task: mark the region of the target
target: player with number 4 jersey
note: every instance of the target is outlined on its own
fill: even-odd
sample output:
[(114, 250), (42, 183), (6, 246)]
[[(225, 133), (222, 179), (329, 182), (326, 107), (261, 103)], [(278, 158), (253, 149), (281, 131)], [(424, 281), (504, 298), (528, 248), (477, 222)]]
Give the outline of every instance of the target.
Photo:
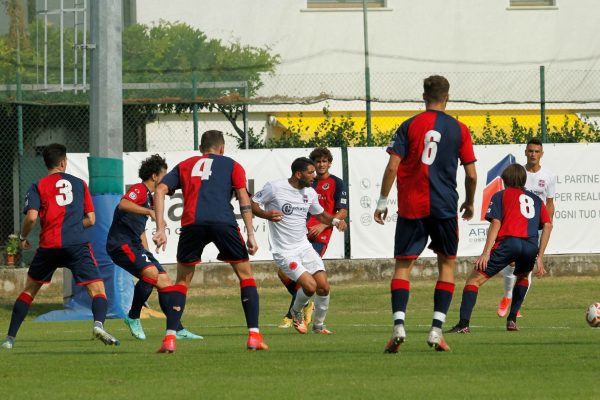
[[(455, 333), (470, 333), (469, 324), (480, 286), (503, 269), (507, 265), (514, 262), (517, 281), (513, 291), (513, 298), (506, 325), (508, 331), (517, 331), (516, 317), (528, 287), (528, 275), (536, 264), (540, 273), (544, 273), (543, 256), (553, 227), (544, 202), (535, 194), (525, 189), (527, 174), (525, 168), (518, 164), (512, 164), (503, 171), (501, 176), (506, 189), (493, 194), (485, 219), (491, 222), (482, 256), (476, 260), (476, 267), (467, 279), (463, 292), (460, 310), (460, 322), (448, 332)], [(538, 245), (538, 229), (543, 231)]]
[(391, 284), (392, 309), (394, 325), (393, 335), (385, 347), (385, 353), (397, 353), (406, 336), (404, 323), (410, 288), (410, 271), (431, 237), (430, 249), (437, 253), (439, 275), (434, 294), (434, 310), (432, 324), (427, 343), (438, 351), (450, 350), (442, 335), (442, 327), (453, 296), (455, 260), (457, 254), (458, 236), (456, 176), (459, 159), (464, 167), (466, 177), (465, 182), (466, 200), (460, 208), (466, 221), (473, 217), (473, 205), (476, 182), (475, 158), (470, 133), (466, 126), (445, 113), (448, 100), (449, 83), (444, 77), (435, 75), (425, 79), (423, 97), (427, 110), (404, 122), (395, 133), (387, 150), (389, 158), (382, 181), (380, 196), (374, 216), (376, 222), (383, 224), (387, 215), (387, 198), (395, 179), (398, 193), (398, 216), (396, 225), (394, 255), (396, 260), (394, 275)]

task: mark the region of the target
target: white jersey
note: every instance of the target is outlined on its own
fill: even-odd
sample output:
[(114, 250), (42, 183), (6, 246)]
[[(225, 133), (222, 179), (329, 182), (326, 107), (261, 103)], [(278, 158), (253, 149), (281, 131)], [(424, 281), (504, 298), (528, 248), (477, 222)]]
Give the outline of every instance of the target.
[(284, 253), (312, 246), (307, 238), (307, 230), (306, 223), (308, 213), (315, 215), (323, 213), (325, 209), (318, 203), (318, 195), (312, 187), (297, 189), (290, 185), (287, 178), (266, 183), (263, 189), (255, 194), (251, 200), (262, 205), (265, 211), (277, 210), (283, 213), (282, 221), (276, 222), (268, 221), (269, 231), (269, 239), (272, 252), (277, 253)]
[(548, 198), (554, 198), (555, 196), (556, 176), (550, 171), (542, 167), (536, 173), (527, 171), (527, 179), (525, 187), (528, 190), (536, 194), (546, 203)]

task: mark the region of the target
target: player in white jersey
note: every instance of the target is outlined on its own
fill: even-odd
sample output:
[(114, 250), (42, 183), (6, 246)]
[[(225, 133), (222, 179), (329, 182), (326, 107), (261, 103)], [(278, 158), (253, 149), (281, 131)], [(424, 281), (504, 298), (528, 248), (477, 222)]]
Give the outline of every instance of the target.
[[(527, 162), (525, 166), (527, 173), (527, 179), (525, 188), (539, 196), (545, 203), (551, 221), (552, 221), (554, 212), (554, 202), (556, 179), (555, 175), (550, 171), (539, 164), (544, 153), (542, 143), (538, 138), (533, 138), (528, 141), (525, 151)], [(504, 294), (498, 307), (497, 313), (499, 317), (504, 317), (507, 313), (512, 301), (512, 294), (516, 279), (513, 273), (514, 269), (514, 265), (509, 265), (502, 271), (504, 278)], [(532, 280), (531, 272), (528, 278), (530, 288)], [(535, 274), (541, 276), (545, 271), (539, 271)]]
[(319, 203), (317, 193), (311, 186), (315, 176), (315, 165), (310, 159), (303, 157), (295, 160), (292, 164), (292, 176), (288, 179), (283, 179), (269, 182), (252, 197), (252, 208), (255, 215), (269, 220), (269, 241), (274, 260), (279, 268), (291, 279), (301, 286), (296, 293), (296, 298), (291, 310), (295, 329), (301, 334), (307, 333), (308, 328), (303, 315), (303, 307), (316, 292), (314, 302), (313, 333), (331, 334), (324, 324), (329, 302), (329, 293), (330, 289), (323, 261), (307, 239), (306, 217), (309, 212), (325, 224), (335, 226), (340, 231), (346, 230), (346, 223), (327, 213)]

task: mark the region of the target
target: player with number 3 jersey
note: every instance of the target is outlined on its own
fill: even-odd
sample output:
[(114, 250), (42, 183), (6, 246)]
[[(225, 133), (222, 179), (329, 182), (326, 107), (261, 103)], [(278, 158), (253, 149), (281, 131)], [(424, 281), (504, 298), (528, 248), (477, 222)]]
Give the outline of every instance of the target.
[[(508, 331), (517, 331), (516, 317), (528, 287), (528, 275), (537, 263), (538, 271), (544, 272), (543, 258), (552, 228), (551, 220), (544, 203), (536, 194), (525, 189), (527, 174), (525, 168), (518, 164), (512, 164), (505, 169), (501, 176), (506, 189), (493, 194), (485, 219), (491, 222), (483, 252), (476, 262), (476, 267), (467, 279), (463, 292), (460, 310), (460, 322), (449, 331), (453, 333), (470, 333), (469, 324), (480, 286), (503, 269), (508, 264), (515, 262), (514, 274), (518, 278), (513, 291), (513, 298), (506, 325)], [(538, 244), (538, 229), (542, 229), (541, 237)]]
[(431, 237), (430, 249), (437, 253), (439, 276), (434, 295), (434, 310), (431, 330), (427, 341), (429, 345), (439, 351), (450, 350), (442, 335), (442, 327), (453, 296), (455, 260), (458, 246), (458, 236), (456, 176), (459, 159), (464, 167), (466, 177), (465, 182), (466, 200), (460, 208), (466, 221), (472, 218), (474, 195), (476, 184), (475, 158), (470, 133), (467, 127), (444, 112), (448, 100), (449, 83), (444, 77), (435, 75), (425, 79), (423, 97), (427, 110), (404, 122), (395, 133), (387, 150), (389, 158), (382, 181), (380, 196), (374, 216), (376, 222), (383, 224), (387, 215), (387, 198), (395, 179), (398, 192), (398, 215), (395, 236), (394, 256), (396, 260), (394, 276), (391, 282), (392, 309), (394, 325), (393, 335), (385, 347), (385, 353), (397, 353), (406, 336), (404, 323), (410, 288), (410, 271)]

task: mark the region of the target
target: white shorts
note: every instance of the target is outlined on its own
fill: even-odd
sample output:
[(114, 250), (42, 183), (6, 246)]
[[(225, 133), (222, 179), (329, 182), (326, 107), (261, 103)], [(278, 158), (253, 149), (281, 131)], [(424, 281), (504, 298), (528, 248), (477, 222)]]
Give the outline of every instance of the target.
[(304, 272), (308, 272), (312, 275), (320, 271), (325, 271), (325, 267), (323, 262), (318, 253), (310, 246), (293, 252), (279, 253), (273, 253), (274, 260), (279, 268), (292, 280), (297, 281)]

